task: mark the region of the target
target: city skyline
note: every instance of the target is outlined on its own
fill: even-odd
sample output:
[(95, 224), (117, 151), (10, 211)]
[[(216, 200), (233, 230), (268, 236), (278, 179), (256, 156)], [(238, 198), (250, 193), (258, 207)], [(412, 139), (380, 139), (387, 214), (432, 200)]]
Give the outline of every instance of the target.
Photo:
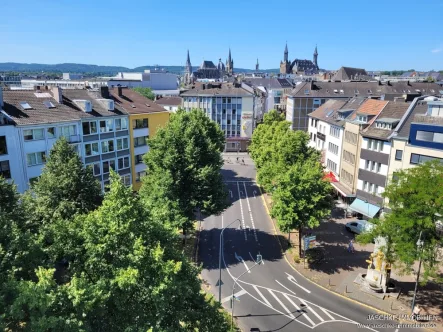
[[(221, 6), (209, 5), (200, 0), (189, 3), (175, 3), (169, 7), (162, 3), (146, 4), (138, 0), (122, 6), (120, 1), (79, 1), (77, 5), (66, 3), (48, 3), (42, 8), (41, 4), (26, 0), (21, 2), (6, 1), (1, 27), (3, 32), (3, 49), (9, 51), (0, 53), (0, 62), (56, 64), (61, 63), (75, 63), (120, 66), (131, 68), (148, 65), (185, 65), (186, 53), (189, 48), (192, 64), (197, 67), (203, 60), (218, 62), (219, 57), (225, 62), (230, 47), (237, 68), (253, 69), (258, 57), (262, 69), (278, 68), (287, 41), (290, 59), (311, 59), (316, 44), (319, 52), (318, 62), (320, 68), (333, 70), (344, 66), (364, 68), (368, 70), (443, 70), (443, 38), (437, 33), (443, 26), (442, 21), (429, 19), (424, 23), (416, 19), (416, 13), (410, 10), (412, 1), (392, 1), (388, 3), (376, 0), (371, 7), (348, 0), (343, 0), (339, 4), (320, 1), (313, 12), (312, 4), (297, 4), (297, 18), (269, 12), (269, 4), (257, 0), (252, 8), (247, 4), (227, 0)], [(426, 11), (437, 13), (443, 11), (443, 4), (437, 0), (430, 0), (426, 5)], [(276, 13), (284, 10), (290, 14), (293, 4), (289, 1), (281, 1), (275, 8)]]

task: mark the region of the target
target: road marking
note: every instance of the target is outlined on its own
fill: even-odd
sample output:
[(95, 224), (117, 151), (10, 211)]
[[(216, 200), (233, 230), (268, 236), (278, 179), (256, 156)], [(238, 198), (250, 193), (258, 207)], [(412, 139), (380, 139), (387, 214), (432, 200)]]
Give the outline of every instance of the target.
[(319, 307), (326, 315), (330, 317), (331, 320), (335, 320), (333, 316), (329, 314), (329, 312), (328, 311), (321, 307)]
[(308, 315), (299, 307), (285, 294), (283, 294), (286, 299), (301, 313), (303, 317), (304, 317), (314, 326), (316, 325)]
[(300, 288), (307, 292), (307, 293), (311, 293), (312, 292), (298, 284), (294, 277), (291, 275), (287, 273), (286, 273), (288, 276), (288, 280), (290, 281)]
[[(235, 296), (233, 297), (237, 298), (241, 296), (242, 295), (247, 294), (247, 291), (243, 289), (233, 295)], [(222, 298), (222, 303), (224, 303), (230, 301), (232, 297), (232, 295), (231, 295), (227, 297), (226, 296), (223, 300)]]
[(325, 320), (319, 315), (317, 315), (319, 314), (310, 307), (312, 306), (308, 306), (306, 302), (301, 299), (299, 299), (303, 305), (313, 313), (320, 321), (324, 322)]
[(291, 290), (290, 289), (286, 287), (277, 280), (275, 280), (278, 284), (287, 290), (295, 295), (297, 294)]
[(277, 300), (282, 307), (292, 319), (295, 319), (295, 317), (291, 312), (281, 301), (270, 289), (268, 289), (269, 293)]
[(247, 192), (247, 190), (245, 182), (243, 182), (245, 193), (247, 203), (249, 212), (249, 214), (252, 224), (254, 233), (255, 241), (258, 242), (258, 240), (255, 226), (252, 214), (251, 208), (248, 197)]
[(233, 194), (231, 190), (229, 190), (230, 196), (232, 198), (233, 198)]
[(248, 273), (252, 273), (251, 272), (248, 267), (247, 265), (241, 256), (238, 256), (236, 252), (235, 253), (235, 257), (238, 261), (243, 263), (245, 266)]
[(239, 182), (237, 182), (238, 193), (239, 195), (239, 200), (241, 211), (241, 216), (243, 229), (245, 240), (246, 241), (247, 241), (247, 237), (245, 223), (244, 215), (241, 200), (242, 200), (240, 192), (240, 189)]
[[(236, 180), (225, 180), (222, 182), (229, 183), (238, 183), (238, 181)], [(256, 183), (256, 181), (252, 180), (248, 181), (241, 181), (243, 182), (252, 183)]]
[(272, 308), (272, 305), (270, 303), (264, 296), (256, 286), (254, 285), (253, 287), (255, 290), (267, 305)]

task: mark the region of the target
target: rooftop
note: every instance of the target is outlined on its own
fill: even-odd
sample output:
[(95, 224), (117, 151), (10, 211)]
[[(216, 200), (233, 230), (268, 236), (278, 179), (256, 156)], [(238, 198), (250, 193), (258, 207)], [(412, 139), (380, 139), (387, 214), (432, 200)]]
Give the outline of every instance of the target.
[(249, 97), (254, 95), (241, 87), (241, 85), (233, 83), (196, 83), (188, 90), (182, 93), (181, 96), (233, 96), (242, 97), (242, 96)]
[[(120, 88), (116, 88), (110, 89), (110, 96), (119, 107), (129, 114), (137, 114), (154, 113), (167, 112), (164, 108), (153, 101), (143, 96), (135, 91), (131, 89), (125, 88)], [(119, 95), (119, 90), (121, 91), (121, 95)]]
[(375, 115), (376, 117), (384, 108), (388, 103), (387, 101), (384, 101), (372, 99), (367, 99), (367, 100), (363, 102), (360, 106), (347, 120), (351, 122), (357, 122), (357, 115), (365, 115), (369, 116), (367, 123), (368, 125), (372, 124), (375, 119)]
[(246, 78), (242, 81), (249, 85), (256, 87), (263, 86), (264, 88), (271, 89), (279, 89), (290, 88), (294, 86), (286, 79), (268, 78), (254, 77), (256, 78)]
[(174, 96), (172, 97), (163, 97), (155, 101), (155, 103), (159, 105), (170, 106), (180, 106), (182, 103), (182, 99), (183, 98)]
[(411, 109), (406, 112), (402, 118), (399, 124), (395, 129), (396, 135), (397, 138), (408, 139), (410, 131), (411, 123), (415, 121), (414, 120), (415, 115), (420, 114), (426, 114), (427, 110), (427, 105), (426, 101), (421, 100), (417, 100), (415, 106)]
[[(339, 110), (348, 102), (345, 100), (338, 100), (330, 99), (324, 104), (308, 115), (311, 117), (339, 126), (343, 126), (344, 121), (338, 117)], [(349, 111), (352, 112), (352, 110)]]

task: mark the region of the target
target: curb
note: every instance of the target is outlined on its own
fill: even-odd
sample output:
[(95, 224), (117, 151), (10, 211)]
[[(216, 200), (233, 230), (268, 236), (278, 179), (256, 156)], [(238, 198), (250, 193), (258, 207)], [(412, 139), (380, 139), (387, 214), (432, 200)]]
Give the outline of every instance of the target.
[[(269, 218), (272, 222), (273, 227), (274, 231), (274, 235), (280, 246), (281, 252), (286, 262), (292, 269), (309, 282), (326, 291), (354, 303), (372, 310), (380, 314), (391, 316), (392, 314), (367, 304), (343, 295), (335, 291), (329, 289), (315, 282), (308, 277), (305, 276), (294, 267), (289, 261), (280, 241), (277, 237), (278, 233), (276, 225), (274, 220), (271, 216), (269, 211), (268, 204), (265, 199), (263, 193), (261, 186), (257, 184), (258, 188), (259, 188), (264, 205)], [(416, 323), (418, 322), (403, 319), (399, 319), (398, 322), (401, 323)], [(435, 332), (436, 331), (422, 326), (422, 329)]]

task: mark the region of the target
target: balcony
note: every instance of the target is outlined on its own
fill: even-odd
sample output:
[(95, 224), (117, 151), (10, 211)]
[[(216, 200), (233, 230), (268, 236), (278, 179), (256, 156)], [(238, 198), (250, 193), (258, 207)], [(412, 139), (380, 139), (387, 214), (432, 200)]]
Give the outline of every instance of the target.
[(65, 136), (65, 137), (69, 143), (77, 143), (81, 142), (81, 138), (80, 135), (68, 135), (70, 136)]

